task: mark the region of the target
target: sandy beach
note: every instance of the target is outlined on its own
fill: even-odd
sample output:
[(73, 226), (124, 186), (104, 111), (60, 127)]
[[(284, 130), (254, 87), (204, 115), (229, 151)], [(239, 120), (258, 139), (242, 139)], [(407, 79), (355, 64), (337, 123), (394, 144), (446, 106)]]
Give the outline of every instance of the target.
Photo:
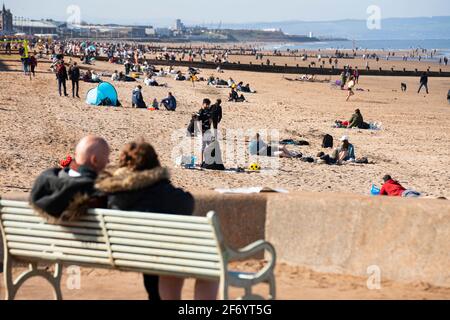
[[(154, 144), (164, 165), (171, 169), (174, 183), (189, 190), (250, 186), (278, 187), (294, 191), (325, 191), (368, 194), (372, 184), (380, 184), (383, 176), (389, 173), (408, 187), (433, 197), (450, 196), (449, 174), (450, 152), (448, 105), (446, 98), (450, 80), (445, 78), (430, 78), (430, 95), (417, 94), (418, 78), (362, 77), (357, 87), (362, 89), (349, 102), (345, 102), (346, 92), (331, 87), (326, 83), (289, 82), (276, 74), (255, 74), (244, 72), (227, 72), (217, 75), (226, 80), (230, 77), (249, 84), (259, 93), (247, 95), (248, 103), (224, 103), (224, 118), (221, 126), (224, 136), (233, 129), (252, 130), (276, 129), (280, 139), (302, 139), (311, 142), (308, 147), (290, 147), (291, 150), (314, 156), (321, 150), (322, 136), (329, 132), (336, 140), (347, 134), (355, 147), (357, 157), (366, 157), (375, 164), (334, 167), (306, 163), (293, 159), (280, 159), (276, 166), (280, 168), (275, 175), (192, 171), (175, 167), (172, 154), (180, 142), (172, 139), (174, 130), (183, 134), (192, 113), (198, 111), (203, 98), (227, 100), (229, 90), (212, 87), (200, 82), (193, 88), (191, 82), (179, 82), (169, 78), (157, 79), (169, 87), (144, 87), (143, 94), (148, 104), (155, 98), (161, 100), (171, 90), (178, 100), (179, 107), (175, 113), (131, 109), (131, 92), (136, 83), (119, 83), (115, 86), (125, 108), (89, 107), (83, 99), (59, 98), (54, 75), (48, 73), (48, 64), (40, 63), (38, 76), (32, 81), (16, 71), (20, 69), (19, 62), (3, 60), (2, 65), (10, 71), (1, 73), (0, 85), (1, 138), (0, 169), (0, 193), (27, 191), (36, 175), (68, 154), (72, 154), (74, 146), (79, 138), (89, 133), (98, 134), (107, 138), (113, 149), (112, 159), (114, 163), (123, 144), (131, 140), (142, 137)], [(335, 120), (348, 120), (356, 108), (360, 109), (367, 122), (379, 122), (384, 129), (378, 131), (351, 130), (331, 128)], [(250, 160), (246, 156), (224, 158), (226, 167), (248, 166)], [(94, 66), (95, 70), (112, 72), (120, 66), (99, 62)], [(94, 84), (81, 83), (81, 93), (83, 97)], [(409, 88), (408, 92), (401, 93), (400, 82), (405, 82)], [(245, 141), (238, 141), (239, 150), (246, 151)], [(201, 75), (206, 78), (215, 72), (205, 69)]]
[[(210, 70), (202, 70), (201, 76), (206, 78), (213, 74), (226, 80), (231, 77), (235, 80), (250, 84), (257, 94), (246, 94), (248, 103), (223, 103), (224, 117), (221, 125), (225, 154), (229, 137), (227, 133), (233, 130), (275, 130), (281, 139), (307, 140), (311, 146), (287, 148), (313, 157), (321, 150), (322, 135), (329, 133), (337, 140), (343, 135), (348, 135), (356, 150), (357, 157), (367, 157), (372, 164), (361, 165), (331, 166), (301, 162), (297, 159), (281, 159), (275, 164), (263, 165), (263, 172), (253, 174), (188, 170), (176, 167), (172, 156), (178, 149), (179, 140), (173, 138), (174, 131), (184, 133), (192, 113), (199, 110), (203, 98), (227, 100), (229, 89), (207, 86), (206, 82), (179, 82), (170, 77), (156, 79), (161, 83), (167, 83), (168, 88), (143, 87), (144, 99), (150, 104), (154, 97), (161, 101), (170, 90), (178, 100), (177, 112), (139, 110), (131, 108), (131, 92), (137, 83), (114, 83), (124, 108), (90, 107), (84, 101), (85, 93), (96, 84), (81, 83), (81, 99), (59, 97), (55, 77), (48, 69), (50, 65), (44, 61), (39, 64), (37, 76), (31, 81), (20, 72), (21, 64), (10, 57), (0, 55), (0, 194), (25, 193), (29, 191), (36, 176), (43, 170), (56, 165), (58, 161), (74, 151), (74, 146), (80, 138), (88, 134), (96, 134), (105, 137), (112, 147), (112, 166), (116, 163), (120, 149), (127, 142), (142, 137), (154, 145), (161, 158), (162, 164), (170, 169), (173, 183), (190, 191), (211, 190), (217, 188), (261, 186), (297, 191), (335, 192), (368, 195), (372, 184), (380, 185), (384, 174), (390, 174), (406, 186), (419, 191), (430, 197), (450, 197), (450, 174), (448, 167), (450, 160), (450, 106), (447, 100), (450, 78), (430, 78), (430, 95), (417, 94), (419, 78), (362, 77), (357, 88), (362, 89), (349, 102), (345, 102), (346, 92), (332, 87), (327, 83), (288, 82), (280, 74), (254, 74), (246, 72), (227, 72), (218, 74)], [(450, 290), (419, 282), (411, 283), (384, 282), (381, 290), (371, 291), (366, 288), (367, 279), (342, 275), (317, 273), (307, 269), (281, 265), (276, 270), (279, 299), (450, 299)], [(140, 275), (82, 268), (82, 290), (63, 290), (66, 299), (146, 299)], [(382, 123), (382, 131), (351, 130), (331, 128), (335, 120), (348, 120), (356, 108), (361, 109), (366, 121)], [(52, 297), (38, 280), (33, 280), (26, 285), (17, 298), (46, 299)], [(248, 156), (224, 158), (227, 169), (250, 165)], [(98, 62), (91, 69), (102, 72), (122, 71), (122, 66)], [(184, 298), (191, 299), (193, 295), (193, 282), (189, 280)], [(249, 136), (237, 141), (237, 147), (246, 150)], [(405, 93), (401, 92), (400, 85), (403, 81), (410, 89)], [(409, 63), (408, 68), (423, 67), (423, 64)], [(252, 268), (259, 263), (251, 262), (244, 266)], [(278, 169), (272, 174), (264, 174), (271, 169)], [(232, 291), (232, 297), (237, 297), (239, 291)], [(263, 286), (258, 292), (265, 292)]]

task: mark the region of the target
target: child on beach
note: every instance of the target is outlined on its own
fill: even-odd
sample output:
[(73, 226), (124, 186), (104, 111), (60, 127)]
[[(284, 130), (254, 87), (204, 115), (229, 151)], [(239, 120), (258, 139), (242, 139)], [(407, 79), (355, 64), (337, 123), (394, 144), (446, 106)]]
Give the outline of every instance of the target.
[(350, 97), (354, 95), (355, 94), (353, 90), (355, 86), (356, 85), (355, 80), (353, 76), (352, 77), (351, 75), (350, 80), (348, 83), (348, 93), (346, 101), (349, 101)]

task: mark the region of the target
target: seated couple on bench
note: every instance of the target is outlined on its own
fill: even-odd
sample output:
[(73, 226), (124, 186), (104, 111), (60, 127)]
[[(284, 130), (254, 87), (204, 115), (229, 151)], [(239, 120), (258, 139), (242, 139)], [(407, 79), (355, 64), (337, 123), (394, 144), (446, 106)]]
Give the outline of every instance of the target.
[[(175, 188), (171, 183), (168, 170), (161, 166), (157, 153), (151, 145), (143, 141), (130, 143), (125, 146), (120, 154), (119, 169), (112, 174), (102, 173), (109, 162), (110, 148), (104, 138), (89, 136), (82, 139), (76, 148), (74, 161), (65, 168), (56, 168), (47, 170), (38, 177), (31, 192), (31, 204), (37, 212), (47, 219), (57, 224), (69, 221), (75, 221), (86, 214), (87, 208), (105, 208), (124, 211), (132, 211), (158, 213), (189, 216), (193, 214), (194, 206), (194, 199), (192, 195), (180, 189)], [(144, 284), (150, 300), (180, 300), (184, 282), (183, 278), (166, 276), (144, 275)], [(196, 279), (195, 299), (204, 300), (212, 300), (216, 299), (219, 287), (219, 282)]]

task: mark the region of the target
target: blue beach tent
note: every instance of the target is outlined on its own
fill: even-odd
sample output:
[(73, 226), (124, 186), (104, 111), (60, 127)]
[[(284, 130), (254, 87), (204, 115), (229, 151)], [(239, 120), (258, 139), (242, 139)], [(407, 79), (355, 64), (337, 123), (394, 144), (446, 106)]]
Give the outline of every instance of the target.
[(86, 103), (90, 105), (101, 106), (118, 106), (118, 95), (116, 90), (114, 86), (107, 82), (101, 82), (97, 87), (90, 90), (87, 94)]

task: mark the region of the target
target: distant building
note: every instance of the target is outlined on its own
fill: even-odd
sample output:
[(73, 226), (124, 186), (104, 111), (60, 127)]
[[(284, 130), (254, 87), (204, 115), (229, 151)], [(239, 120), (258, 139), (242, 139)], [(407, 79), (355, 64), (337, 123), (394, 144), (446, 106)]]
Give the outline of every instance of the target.
[(313, 38), (313, 32), (310, 32), (309, 34), (309, 38)]
[(43, 34), (57, 34), (61, 23), (49, 20), (32, 20), (20, 19), (16, 18), (13, 23), (15, 32), (22, 33), (30, 35)]
[(2, 11), (0, 11), (0, 33), (8, 34), (13, 32), (13, 15), (10, 10), (6, 10), (4, 3), (3, 6)]
[(182, 23), (181, 19), (177, 19), (175, 22), (174, 31), (183, 32), (187, 29), (186, 28), (184, 24)]

